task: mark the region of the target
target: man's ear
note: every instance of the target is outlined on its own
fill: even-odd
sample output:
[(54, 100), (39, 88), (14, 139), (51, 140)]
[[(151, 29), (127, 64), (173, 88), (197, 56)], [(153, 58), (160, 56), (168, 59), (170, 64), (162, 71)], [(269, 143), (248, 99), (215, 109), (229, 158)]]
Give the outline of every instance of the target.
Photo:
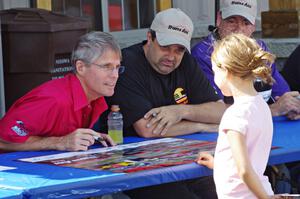
[(255, 24), (251, 26), (251, 36), (253, 33), (253, 31), (254, 33), (256, 28)]
[(147, 35), (147, 42), (149, 42), (153, 39), (152, 38), (150, 31), (148, 31), (146, 37)]
[(78, 59), (75, 63), (75, 65), (77, 73), (82, 73), (83, 72), (85, 67), (85, 63), (83, 61), (79, 60)]
[(216, 27), (219, 27), (220, 23), (221, 23), (222, 19), (221, 11), (218, 11), (217, 14)]

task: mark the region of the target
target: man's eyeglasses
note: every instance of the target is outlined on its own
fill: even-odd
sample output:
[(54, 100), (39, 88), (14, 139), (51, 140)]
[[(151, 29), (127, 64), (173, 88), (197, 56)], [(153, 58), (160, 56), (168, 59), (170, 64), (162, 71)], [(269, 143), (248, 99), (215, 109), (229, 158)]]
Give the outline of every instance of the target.
[(123, 73), (125, 70), (125, 66), (120, 66), (120, 65), (115, 67), (110, 65), (102, 65), (94, 63), (87, 63), (90, 64), (97, 66), (101, 69), (105, 71), (106, 72), (111, 72), (111, 73), (115, 70), (117, 70), (119, 74)]

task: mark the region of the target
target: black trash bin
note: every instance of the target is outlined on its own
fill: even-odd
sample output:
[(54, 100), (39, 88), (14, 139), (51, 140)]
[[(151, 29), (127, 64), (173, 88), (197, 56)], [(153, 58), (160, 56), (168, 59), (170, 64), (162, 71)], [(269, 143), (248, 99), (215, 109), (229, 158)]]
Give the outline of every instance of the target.
[(79, 37), (87, 32), (91, 25), (89, 21), (52, 12), (46, 10), (30, 8), (14, 9), (4, 10), (0, 12), (2, 32), (2, 45), (3, 51), (4, 73), (6, 111), (11, 106), (13, 102), (30, 90), (44, 82), (53, 79), (60, 78), (72, 70), (70, 59), (72, 50)]

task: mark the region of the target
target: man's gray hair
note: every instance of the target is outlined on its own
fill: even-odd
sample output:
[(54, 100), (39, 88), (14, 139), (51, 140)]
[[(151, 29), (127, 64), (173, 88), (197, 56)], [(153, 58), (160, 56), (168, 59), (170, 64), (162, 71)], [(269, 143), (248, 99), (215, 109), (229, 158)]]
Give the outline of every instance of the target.
[(94, 31), (81, 36), (80, 38), (73, 50), (71, 58), (71, 61), (75, 70), (76, 70), (75, 64), (77, 60), (81, 60), (87, 64), (92, 63), (102, 56), (105, 51), (110, 50), (111, 50), (119, 54), (121, 59), (121, 51), (119, 45), (112, 35), (108, 33), (98, 31)]

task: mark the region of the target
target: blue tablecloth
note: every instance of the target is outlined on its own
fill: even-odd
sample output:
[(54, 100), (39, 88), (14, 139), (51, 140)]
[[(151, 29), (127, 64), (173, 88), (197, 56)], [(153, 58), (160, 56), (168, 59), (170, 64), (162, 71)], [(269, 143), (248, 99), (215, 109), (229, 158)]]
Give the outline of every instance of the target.
[(18, 190), (4, 189), (0, 188), (0, 198), (3, 199), (22, 199), (23, 197), (22, 190)]
[[(3, 166), (15, 167), (15, 169), (0, 172), (0, 187), (11, 187), (6, 191), (7, 197), (16, 198), (20, 198), (20, 192), (22, 192), (22, 196), (26, 198), (78, 198), (101, 195), (140, 187), (194, 178), (213, 174), (212, 171), (195, 163), (188, 164), (127, 174), (121, 173), (117, 174), (106, 171), (95, 171), (89, 170), (55, 166), (43, 164), (38, 164), (16, 161), (17, 159), (57, 153), (56, 151), (45, 151), (43, 152), (19, 152), (0, 154), (0, 165)], [(273, 145), (280, 148), (271, 151), (271, 155), (269, 160), (269, 164), (275, 164), (300, 160), (300, 121), (289, 121), (282, 117), (274, 118), (274, 132)], [(193, 139), (215, 141), (217, 138), (217, 133), (199, 133), (180, 137), (188, 139)], [(125, 138), (126, 143), (142, 141), (146, 139), (134, 137)], [(0, 195), (4, 194), (5, 190), (0, 190)], [(15, 190), (15, 195), (12, 194)]]

